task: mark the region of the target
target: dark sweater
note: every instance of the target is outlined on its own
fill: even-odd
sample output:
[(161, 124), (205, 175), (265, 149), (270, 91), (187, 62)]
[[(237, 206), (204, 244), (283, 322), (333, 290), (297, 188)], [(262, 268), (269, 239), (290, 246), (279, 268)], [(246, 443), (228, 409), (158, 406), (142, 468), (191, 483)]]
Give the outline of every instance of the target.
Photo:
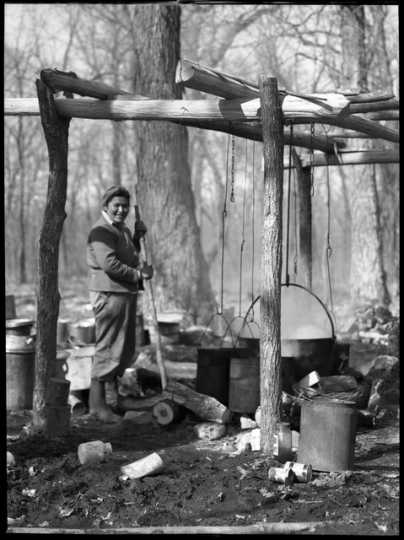
[(138, 273), (136, 269), (139, 264), (139, 259), (138, 252), (132, 240), (132, 236), (128, 227), (124, 225), (119, 228), (107, 223), (105, 219), (101, 217), (92, 228), (89, 234), (87, 245), (87, 263), (89, 267), (89, 290), (125, 293), (136, 293), (138, 289)]

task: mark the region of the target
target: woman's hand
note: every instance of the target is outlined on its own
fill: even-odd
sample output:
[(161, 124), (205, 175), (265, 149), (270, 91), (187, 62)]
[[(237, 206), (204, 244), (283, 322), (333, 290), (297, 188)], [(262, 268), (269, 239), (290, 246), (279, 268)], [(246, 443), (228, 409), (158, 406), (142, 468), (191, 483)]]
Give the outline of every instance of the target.
[(147, 231), (147, 227), (146, 226), (142, 220), (137, 220), (135, 221), (134, 230), (134, 238), (138, 240), (139, 240), (144, 237)]
[(154, 271), (152, 265), (146, 264), (148, 263), (143, 263), (142, 267), (140, 269), (141, 275), (143, 280), (149, 280), (153, 277)]

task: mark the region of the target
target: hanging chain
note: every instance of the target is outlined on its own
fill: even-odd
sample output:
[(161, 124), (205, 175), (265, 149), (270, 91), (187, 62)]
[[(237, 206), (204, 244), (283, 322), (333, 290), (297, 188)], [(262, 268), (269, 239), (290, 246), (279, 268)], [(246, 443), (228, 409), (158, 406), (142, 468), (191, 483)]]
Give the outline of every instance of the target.
[[(255, 148), (257, 142), (253, 141), (252, 164), (252, 251), (251, 274), (251, 295), (252, 301), (254, 298), (254, 270), (255, 248)], [(252, 322), (254, 319), (254, 306), (252, 309)]]
[(225, 189), (223, 209), (222, 216), (222, 223), (221, 246), (221, 255), (220, 278), (220, 304), (217, 311), (218, 316), (223, 314), (224, 285), (224, 259), (225, 237), (225, 222), (227, 214), (227, 208), (226, 206), (227, 202), (228, 182), (229, 172), (228, 174), (229, 166), (229, 157), (230, 137), (229, 135), (227, 144), (226, 163), (226, 174)]
[(297, 281), (297, 272), (298, 250), (298, 233), (297, 210), (298, 212), (297, 205), (297, 176), (295, 172), (294, 179), (294, 226), (295, 224), (294, 231), (294, 259), (293, 263), (294, 275), (294, 280)]
[(234, 173), (235, 167), (235, 138), (232, 134), (231, 139), (231, 144), (232, 148), (231, 155), (231, 189), (230, 200), (231, 202), (235, 202), (234, 188), (234, 181), (235, 177)]
[(285, 272), (286, 274), (285, 281), (287, 287), (289, 284), (289, 250), (290, 212), (291, 190), (291, 180), (292, 158), (292, 146), (293, 130), (293, 126), (291, 123), (290, 128), (290, 134), (289, 157), (288, 182), (287, 212), (287, 220), (286, 243), (286, 253)]
[(330, 239), (331, 217), (331, 198), (330, 185), (329, 172), (329, 168), (327, 165), (326, 169), (327, 173), (327, 183), (326, 181), (327, 189), (327, 239), (326, 252), (327, 270), (328, 282), (329, 296), (331, 312), (334, 313), (332, 287), (331, 278), (330, 259), (332, 255), (332, 249)]
[(311, 152), (310, 153), (310, 177), (311, 191), (311, 195), (313, 198), (315, 194), (314, 191), (314, 149), (313, 144), (314, 140), (315, 130), (314, 122), (311, 122), (310, 127)]
[(239, 316), (241, 316), (242, 289), (242, 278), (243, 254), (245, 242), (245, 232), (246, 210), (246, 199), (247, 177), (247, 147), (248, 141), (246, 138), (245, 143), (245, 166), (244, 177), (243, 198), (242, 221), (242, 232), (240, 248), (239, 278)]

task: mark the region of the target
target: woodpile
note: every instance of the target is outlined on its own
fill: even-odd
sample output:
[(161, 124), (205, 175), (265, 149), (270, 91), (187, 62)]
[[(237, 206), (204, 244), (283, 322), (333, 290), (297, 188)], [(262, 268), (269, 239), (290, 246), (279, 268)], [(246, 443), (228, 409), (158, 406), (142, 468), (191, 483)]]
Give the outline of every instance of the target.
[(369, 304), (358, 309), (355, 313), (355, 319), (348, 331), (352, 338), (360, 341), (366, 343), (386, 346), (394, 352), (398, 351), (399, 336), (400, 328), (399, 318), (394, 316), (387, 308), (381, 305), (373, 305)]

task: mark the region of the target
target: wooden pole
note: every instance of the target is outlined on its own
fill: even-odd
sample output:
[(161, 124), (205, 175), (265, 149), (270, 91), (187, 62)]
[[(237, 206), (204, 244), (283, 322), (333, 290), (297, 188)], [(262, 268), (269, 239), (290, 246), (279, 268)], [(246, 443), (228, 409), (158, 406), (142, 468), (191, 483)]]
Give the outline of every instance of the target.
[(280, 104), (276, 79), (261, 76), (259, 83), (261, 99), (261, 111), (263, 135), (264, 175), (264, 197), (262, 241), (262, 256), (261, 271), (262, 279), (260, 305), (261, 331), (260, 342), (260, 392), (261, 416), (261, 446), (262, 452), (268, 455), (272, 453), (276, 423), (279, 419), (280, 411), (281, 384), (280, 373), (281, 350), (280, 341), (282, 242), (282, 210), (283, 188), (283, 130), (282, 113)]
[(68, 135), (70, 119), (60, 117), (56, 110), (52, 93), (42, 81), (37, 79), (36, 83), (42, 124), (48, 149), (49, 161), (49, 172), (47, 198), (39, 241), (37, 307), (37, 327), (35, 381), (33, 405), (33, 426), (40, 428), (46, 428), (46, 405), (49, 379), (52, 365), (56, 359), (57, 320), (59, 311), (58, 269), (59, 243), (65, 217), (65, 208), (67, 184)]
[[(176, 120), (172, 122), (185, 126), (218, 131), (231, 134), (240, 137), (262, 142), (262, 131), (261, 126), (258, 122), (254, 123), (238, 122), (217, 119), (215, 120), (191, 120)], [(289, 131), (284, 134), (284, 144), (317, 150), (324, 152), (333, 152), (334, 148), (334, 142), (327, 137), (321, 134), (317, 134), (313, 136), (309, 133), (300, 133), (295, 131), (291, 139)], [(17, 99), (5, 99), (5, 115), (25, 115), (32, 116), (39, 115), (39, 107), (36, 99), (33, 98)], [(343, 148), (346, 146), (343, 141), (337, 141), (337, 148)]]
[[(259, 98), (247, 101), (241, 99), (229, 100), (168, 100), (136, 99), (126, 95), (127, 99), (105, 100), (97, 100), (89, 98), (70, 99), (62, 98), (55, 98), (56, 109), (60, 116), (94, 119), (124, 120), (207, 121), (224, 120), (234, 122), (242, 122), (259, 121)], [(346, 115), (328, 111), (320, 105), (298, 98), (287, 96), (282, 100), (282, 109), (286, 124), (304, 124), (319, 123), (336, 126), (361, 132), (393, 142), (400, 142), (399, 132), (357, 115)], [(18, 99), (5, 99), (4, 115), (37, 115), (37, 102), (31, 98), (20, 98)]]
[(311, 189), (311, 167), (302, 167), (301, 162), (298, 155), (294, 149), (292, 149), (292, 155), (296, 170), (297, 180), (298, 202), (298, 258), (299, 270), (298, 274), (301, 278), (301, 284), (311, 290), (312, 286), (312, 212)]

